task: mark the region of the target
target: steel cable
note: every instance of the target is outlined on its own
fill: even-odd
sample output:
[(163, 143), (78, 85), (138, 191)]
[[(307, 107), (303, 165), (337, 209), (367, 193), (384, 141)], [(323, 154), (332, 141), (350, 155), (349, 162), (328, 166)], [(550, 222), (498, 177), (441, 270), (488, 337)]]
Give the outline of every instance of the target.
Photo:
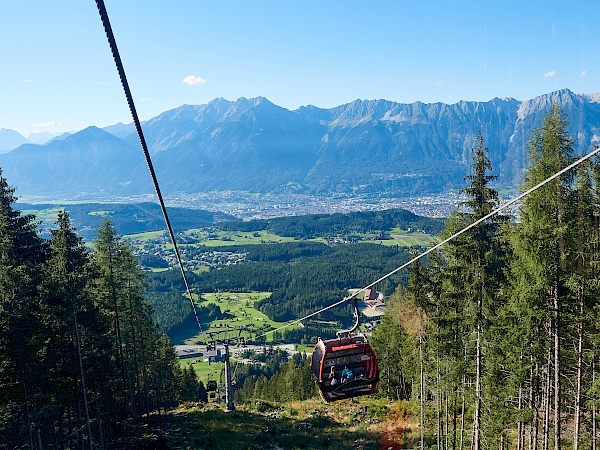
[(425, 251), (368, 285), (354, 292), (350, 295), (335, 303), (310, 314), (300, 319), (295, 320), (275, 329), (269, 331), (256, 337), (262, 337), (290, 326), (301, 322), (307, 319), (355, 298), (361, 293), (394, 274), (403, 269), (457, 237), (507, 208), (525, 197), (539, 188), (580, 164), (600, 152), (600, 147), (596, 147), (595, 149), (558, 172), (507, 202), (495, 209), (491, 212)]
[(104, 0), (95, 0), (111, 50), (112, 54), (121, 82), (135, 126), (144, 154), (165, 221), (174, 249), (189, 299), (191, 303), (198, 327), (202, 331), (201, 325), (185, 272), (181, 257), (170, 221), (168, 215), (151, 159), (133, 99), (127, 80), (116, 42), (105, 6)]

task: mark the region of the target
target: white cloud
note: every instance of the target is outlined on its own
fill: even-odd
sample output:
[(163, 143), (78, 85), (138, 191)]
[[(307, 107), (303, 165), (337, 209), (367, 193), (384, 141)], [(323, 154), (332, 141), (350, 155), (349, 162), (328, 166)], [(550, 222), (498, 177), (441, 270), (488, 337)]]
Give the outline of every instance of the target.
[(190, 85), (204, 85), (206, 82), (206, 80), (200, 77), (194, 76), (195, 75), (190, 75), (185, 77), (182, 81), (187, 84)]
[(156, 99), (152, 98), (146, 97), (142, 97), (138, 99), (138, 101), (143, 102), (153, 101)]
[(30, 79), (25, 79), (24, 82), (31, 83), (35, 83), (35, 81)]
[(441, 80), (437, 80), (439, 81), (436, 81), (435, 85), (438, 86), (442, 85), (444, 82)]
[(57, 127), (61, 125), (61, 123), (57, 121), (52, 120), (44, 123), (37, 123), (33, 124), (33, 127), (36, 128), (52, 128)]
[(98, 81), (97, 84), (102, 85), (110, 85), (110, 83), (101, 81)]
[(585, 70), (581, 72), (580, 75), (581, 78), (586, 77), (588, 73), (587, 72), (586, 70)]
[(554, 77), (556, 75), (557, 71), (555, 70), (553, 71), (551, 71), (544, 74), (544, 78)]

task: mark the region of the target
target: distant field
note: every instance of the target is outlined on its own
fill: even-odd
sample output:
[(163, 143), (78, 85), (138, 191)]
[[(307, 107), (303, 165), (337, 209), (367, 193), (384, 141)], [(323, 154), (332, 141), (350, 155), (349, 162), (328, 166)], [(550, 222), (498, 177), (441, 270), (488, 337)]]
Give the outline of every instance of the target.
[[(247, 338), (257, 334), (260, 335), (273, 328), (278, 328), (286, 323), (271, 321), (266, 315), (253, 308), (254, 303), (270, 296), (271, 294), (267, 292), (245, 293), (237, 293), (221, 292), (219, 293), (206, 293), (202, 294), (203, 301), (198, 304), (202, 306), (210, 303), (218, 305), (223, 313), (226, 313), (234, 317), (221, 320), (212, 321), (209, 328), (203, 332), (220, 333), (219, 338), (234, 337), (234, 333), (226, 330), (233, 328), (243, 328), (245, 331), (240, 335)], [(175, 344), (187, 344), (194, 345), (199, 341), (207, 338), (206, 334), (198, 332), (191, 335), (188, 331), (172, 337)], [(267, 334), (266, 339), (268, 342), (272, 340), (272, 334)], [(297, 325), (288, 327), (292, 329)]]
[[(206, 303), (213, 303), (219, 305), (222, 311), (235, 316), (234, 318), (215, 321), (211, 322), (211, 326), (210, 331), (219, 331), (227, 326), (238, 328), (242, 327), (254, 330), (260, 335), (270, 329), (279, 327), (285, 324), (281, 322), (275, 322), (271, 320), (265, 315), (253, 307), (254, 303), (270, 296), (271, 294), (267, 292), (261, 292), (259, 293), (206, 293), (201, 295)], [(272, 341), (272, 335), (267, 335), (267, 341)]]
[(28, 209), (24, 209), (20, 211), (24, 214), (31, 214), (35, 215), (38, 221), (42, 221), (48, 223), (52, 223), (56, 222), (58, 218), (58, 214), (63, 208), (53, 208), (51, 209), (38, 210)]
[(191, 238), (195, 239), (197, 243), (210, 247), (234, 245), (245, 245), (269, 243), (295, 242), (295, 238), (277, 236), (265, 230), (254, 232), (220, 231), (210, 233), (200, 230), (189, 230), (185, 235)]
[[(297, 241), (293, 238), (289, 237), (282, 237), (271, 233), (265, 230), (257, 232), (216, 231), (212, 232), (208, 232), (203, 229), (191, 229), (184, 233), (188, 241), (193, 240), (194, 243), (177, 243), (183, 247), (189, 245), (193, 246), (198, 245), (203, 245), (209, 247), (215, 247), (237, 245), (292, 242)], [(130, 240), (145, 241), (151, 241), (166, 236), (166, 231), (154, 231), (127, 235), (125, 237)]]
[(312, 354), (313, 351), (316, 344), (316, 342), (315, 341), (315, 345), (306, 345), (296, 344), (296, 351), (308, 354)]
[(156, 239), (161, 237), (166, 234), (166, 231), (152, 231), (148, 232), (134, 234), (131, 234), (126, 236), (127, 239), (138, 240), (143, 241)]
[(381, 243), (382, 245), (393, 246), (397, 245), (401, 247), (406, 247), (419, 246), (426, 247), (430, 245), (433, 238), (428, 234), (420, 232), (407, 232), (394, 227), (389, 233), (391, 239), (381, 240), (372, 240), (364, 241), (362, 242), (375, 243)]
[[(264, 230), (256, 232), (216, 231), (210, 233), (202, 229), (193, 229), (184, 233), (188, 241), (194, 241), (194, 243), (178, 244), (183, 247), (188, 246), (203, 245), (209, 247), (215, 247), (272, 243), (300, 242), (296, 238), (279, 236), (268, 231)], [(373, 243), (391, 246), (398, 245), (402, 247), (413, 246), (426, 246), (430, 244), (433, 236), (420, 232), (408, 232), (395, 228), (387, 232), (392, 239), (384, 240), (375, 239), (375, 235), (364, 235), (359, 237), (359, 242), (368, 243)], [(165, 233), (164, 231), (149, 232), (129, 235), (126, 236), (127, 239), (142, 241), (151, 241), (163, 237)], [(327, 243), (327, 239), (323, 238), (314, 238), (309, 241)], [(161, 245), (164, 247), (171, 248), (171, 243)]]
[(188, 358), (180, 360), (180, 364), (183, 366), (187, 366), (191, 365), (201, 381), (206, 385), (207, 380), (215, 380), (219, 382), (221, 372), (224, 368), (225, 364), (223, 363), (212, 363), (204, 362), (202, 356), (197, 358)]

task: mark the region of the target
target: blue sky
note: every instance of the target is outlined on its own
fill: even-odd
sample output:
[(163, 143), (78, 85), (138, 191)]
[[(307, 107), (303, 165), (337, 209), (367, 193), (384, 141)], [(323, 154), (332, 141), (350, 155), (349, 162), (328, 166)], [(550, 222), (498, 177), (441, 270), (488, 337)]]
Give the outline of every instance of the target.
[[(523, 100), (566, 87), (580, 94), (600, 91), (600, 48), (595, 25), (600, 14), (600, 3), (587, 0), (419, 1), (380, 1), (186, 0), (105, 0), (132, 92), (142, 121), (183, 104), (202, 104), (220, 96), (229, 99), (262, 96), (290, 110), (308, 104), (330, 108), (357, 99), (386, 99), (404, 103), (417, 101), (455, 103), (461, 100), (487, 101), (495, 97), (512, 97)], [(94, 0), (2, 0), (0, 6), (0, 128), (14, 129), (25, 135), (35, 131), (59, 132), (132, 121), (130, 116)]]

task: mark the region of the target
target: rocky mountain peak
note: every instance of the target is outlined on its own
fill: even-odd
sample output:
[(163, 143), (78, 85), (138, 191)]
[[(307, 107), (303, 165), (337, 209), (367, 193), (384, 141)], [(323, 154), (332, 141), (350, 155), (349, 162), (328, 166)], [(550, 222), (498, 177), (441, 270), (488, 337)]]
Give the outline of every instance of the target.
[[(463, 101), (453, 104), (417, 102), (406, 104), (385, 100), (357, 100), (329, 109), (307, 106), (291, 111), (274, 104), (264, 97), (240, 98), (234, 101), (219, 98), (202, 105), (185, 105), (163, 113), (143, 124), (146, 140), (153, 156), (155, 169), (165, 191), (206, 192), (214, 190), (242, 190), (252, 192), (286, 192), (291, 185), (294, 192), (329, 194), (333, 192), (397, 195), (420, 195), (462, 188), (471, 162), (471, 152), (477, 133), (481, 130), (500, 187), (516, 187), (521, 181), (521, 171), (527, 163), (526, 147), (532, 129), (539, 126), (544, 115), (553, 104), (561, 105), (574, 127), (577, 151), (587, 149), (600, 138), (600, 93), (581, 95), (565, 89), (521, 102), (511, 98), (496, 98), (485, 102)], [(0, 165), (23, 194), (47, 194), (56, 190), (76, 196), (81, 183), (89, 193), (96, 188), (122, 196), (125, 185), (127, 193), (146, 193), (147, 172), (135, 133), (123, 139), (106, 131), (127, 130), (127, 126), (116, 126), (105, 131), (92, 127), (45, 146), (29, 144), (0, 157)], [(59, 179), (69, 179), (68, 186)]]

